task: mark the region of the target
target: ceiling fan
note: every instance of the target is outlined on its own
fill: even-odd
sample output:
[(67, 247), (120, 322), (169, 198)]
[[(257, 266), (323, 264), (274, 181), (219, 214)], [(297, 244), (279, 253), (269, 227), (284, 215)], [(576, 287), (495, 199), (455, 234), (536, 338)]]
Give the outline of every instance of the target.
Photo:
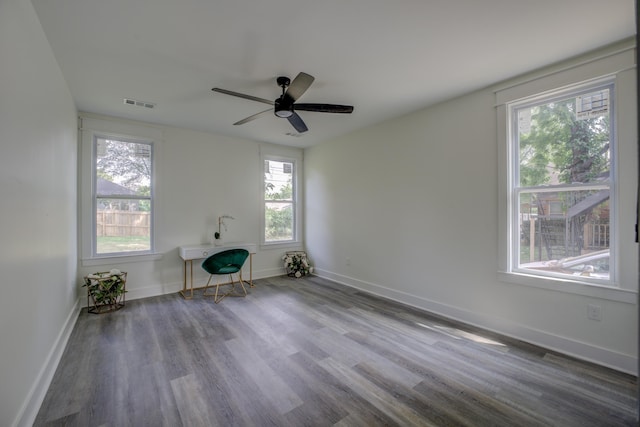
[(348, 114), (353, 112), (353, 106), (330, 104), (308, 103), (296, 103), (297, 99), (302, 96), (314, 81), (314, 77), (301, 71), (292, 82), (288, 77), (277, 77), (276, 82), (282, 89), (282, 95), (274, 101), (219, 88), (212, 88), (213, 91), (271, 105), (274, 107), (260, 112), (234, 123), (234, 125), (240, 125), (254, 120), (272, 111), (277, 117), (286, 118), (299, 133), (307, 132), (308, 128), (296, 111), (310, 111), (328, 113), (343, 113)]

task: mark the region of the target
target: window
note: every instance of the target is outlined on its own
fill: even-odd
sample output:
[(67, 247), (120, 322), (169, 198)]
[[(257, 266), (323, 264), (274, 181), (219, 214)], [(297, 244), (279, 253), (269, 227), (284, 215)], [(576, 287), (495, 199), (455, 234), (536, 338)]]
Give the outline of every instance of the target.
[(94, 256), (150, 253), (153, 249), (153, 143), (149, 142), (131, 141), (95, 135), (94, 139), (93, 154), (93, 181), (94, 185), (93, 194), (94, 225), (93, 252)]
[(635, 242), (636, 206), (638, 168), (637, 159), (637, 108), (635, 44), (626, 42), (509, 80), (494, 89), (498, 148), (498, 278), (500, 282), (637, 305), (638, 263), (638, 247)]
[(576, 86), (507, 104), (509, 128), (508, 143), (510, 170), (509, 176), (510, 232), (510, 271), (561, 279), (572, 279), (587, 283), (612, 284), (616, 273), (608, 268), (614, 265), (615, 207), (615, 155), (614, 113), (613, 108), (614, 84), (610, 81), (601, 81), (596, 84)]
[(264, 244), (294, 242), (298, 240), (297, 224), (296, 183), (296, 161), (292, 159), (277, 158), (265, 156), (264, 161), (264, 233), (263, 240)]

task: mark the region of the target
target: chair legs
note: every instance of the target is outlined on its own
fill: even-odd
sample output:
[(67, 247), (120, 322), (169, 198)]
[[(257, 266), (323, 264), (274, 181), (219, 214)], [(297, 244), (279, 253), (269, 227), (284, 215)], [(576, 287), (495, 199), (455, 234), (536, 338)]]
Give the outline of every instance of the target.
[[(239, 278), (239, 283), (242, 289), (242, 293), (233, 293), (236, 288), (236, 282), (233, 278), (233, 274), (229, 274), (230, 282), (226, 283), (219, 283), (219, 278), (217, 275), (216, 277), (215, 294), (206, 294), (213, 275), (210, 275), (204, 290), (203, 292), (203, 296), (214, 296), (214, 303), (218, 303), (227, 296), (241, 297), (245, 297), (247, 293), (242, 277), (241, 270), (237, 274)], [(220, 286), (231, 286), (228, 292), (219, 294), (219, 290)]]
[[(243, 293), (243, 295), (235, 295), (233, 296), (238, 296), (245, 297), (247, 294), (246, 288), (244, 286), (244, 282), (242, 278), (242, 273), (241, 269), (238, 273), (239, 283), (242, 289)], [(232, 291), (234, 288), (235, 290), (235, 283), (233, 283)], [(233, 281), (232, 275), (230, 275), (231, 280)]]

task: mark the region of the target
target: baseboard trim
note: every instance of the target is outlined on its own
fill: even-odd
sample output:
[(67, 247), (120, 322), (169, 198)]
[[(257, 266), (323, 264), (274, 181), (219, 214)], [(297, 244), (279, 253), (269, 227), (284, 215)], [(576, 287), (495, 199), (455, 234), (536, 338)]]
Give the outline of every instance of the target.
[(33, 385), (26, 398), (22, 408), (20, 410), (13, 425), (15, 427), (29, 427), (33, 425), (60, 361), (77, 320), (81, 309), (80, 304), (80, 299), (77, 299), (74, 305), (68, 315), (61, 330), (56, 339)]
[(570, 356), (629, 374), (637, 376), (638, 372), (638, 360), (634, 357), (532, 328), (519, 324), (462, 309), (425, 298), (389, 288), (381, 285), (338, 274), (333, 272), (316, 268), (314, 273), (320, 277), (378, 296), (408, 305), (447, 318), (468, 324)]
[[(125, 295), (125, 305), (127, 301), (180, 292), (183, 288), (183, 281), (165, 284), (153, 284), (141, 287), (137, 287), (133, 289), (128, 289)], [(272, 268), (255, 271), (254, 270), (252, 279), (257, 280), (266, 278), (279, 276), (284, 274), (284, 268)], [(85, 297), (81, 299), (81, 308), (87, 308), (86, 290), (81, 292), (85, 292)], [(243, 272), (243, 278), (247, 281), (246, 272)], [(204, 282), (203, 284), (197, 286), (204, 286)]]
[(131, 290), (126, 293), (126, 300), (132, 300), (168, 294), (175, 293), (179, 292), (183, 288), (183, 284), (181, 283), (164, 284), (160, 284), (152, 285), (141, 288), (136, 288)]

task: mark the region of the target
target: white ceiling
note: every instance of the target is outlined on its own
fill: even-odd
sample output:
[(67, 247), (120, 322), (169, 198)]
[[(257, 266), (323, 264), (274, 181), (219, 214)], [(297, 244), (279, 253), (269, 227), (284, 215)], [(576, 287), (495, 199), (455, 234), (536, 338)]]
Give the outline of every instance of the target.
[[(281, 144), (304, 147), (394, 117), (635, 35), (634, 0), (215, 0), (31, 0), (79, 110)], [(238, 127), (232, 123), (270, 107), (260, 103), (210, 91), (215, 86), (272, 100), (281, 93), (274, 79), (281, 74), (293, 79), (301, 70), (317, 78), (299, 102), (347, 104), (355, 106), (352, 115), (299, 112), (310, 130), (299, 136), (286, 120), (269, 115)], [(126, 97), (157, 104), (153, 110), (123, 104)]]

